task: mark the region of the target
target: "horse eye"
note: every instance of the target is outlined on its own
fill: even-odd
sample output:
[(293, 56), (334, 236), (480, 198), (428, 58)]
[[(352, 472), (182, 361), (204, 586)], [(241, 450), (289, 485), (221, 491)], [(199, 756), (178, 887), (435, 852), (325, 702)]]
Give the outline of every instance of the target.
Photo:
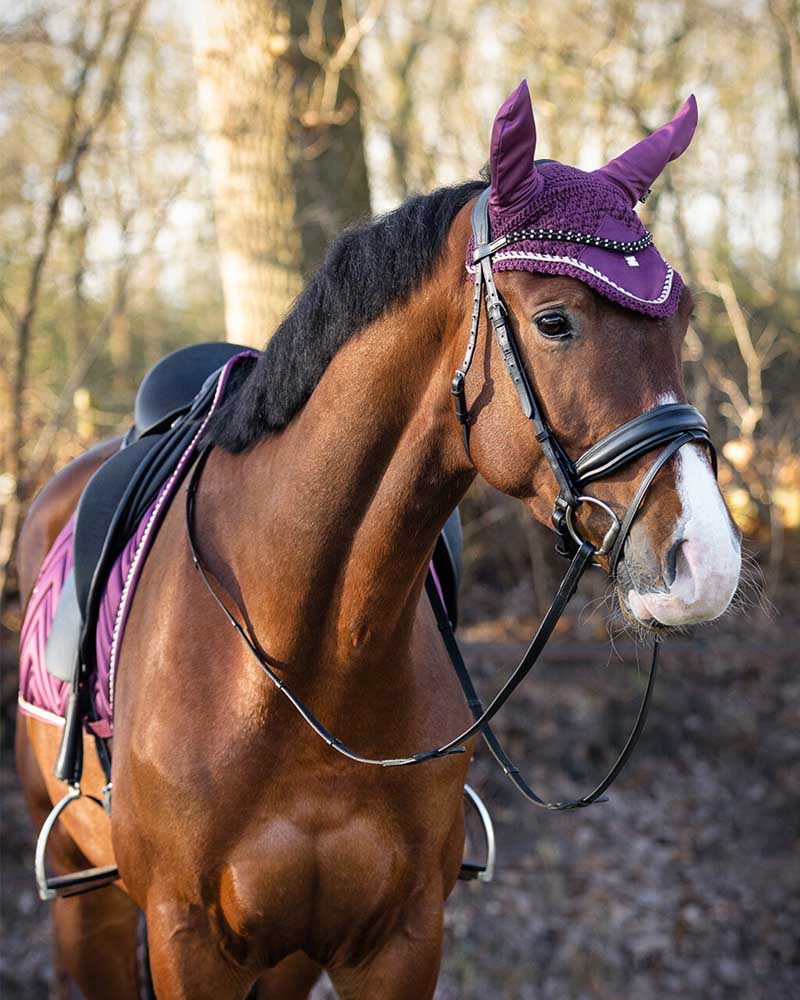
[(536, 318), (535, 321), (537, 328), (544, 337), (551, 339), (564, 339), (570, 336), (572, 332), (568, 318), (563, 314), (559, 312), (547, 312)]

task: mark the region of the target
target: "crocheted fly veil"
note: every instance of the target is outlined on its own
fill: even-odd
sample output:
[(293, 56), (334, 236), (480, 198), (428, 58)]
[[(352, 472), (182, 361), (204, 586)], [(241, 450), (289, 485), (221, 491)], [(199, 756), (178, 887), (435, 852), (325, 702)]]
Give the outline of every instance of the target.
[[(492, 190), (489, 205), (492, 240), (507, 237), (507, 243), (492, 256), (492, 270), (522, 270), (575, 277), (607, 298), (627, 308), (655, 317), (670, 316), (677, 308), (683, 283), (679, 274), (663, 259), (632, 207), (643, 199), (668, 162), (680, 156), (690, 143), (697, 124), (697, 105), (691, 95), (675, 117), (668, 123), (598, 170), (587, 172), (555, 162), (535, 163), (536, 131), (527, 84), (524, 80), (498, 111), (492, 130), (490, 164)], [(472, 271), (472, 243), (468, 252), (468, 269)]]

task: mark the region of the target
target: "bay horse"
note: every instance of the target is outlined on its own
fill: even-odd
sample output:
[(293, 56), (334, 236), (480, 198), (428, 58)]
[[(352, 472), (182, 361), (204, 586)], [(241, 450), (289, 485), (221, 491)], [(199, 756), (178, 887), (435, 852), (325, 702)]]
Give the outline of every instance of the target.
[[(444, 523), (478, 473), (547, 525), (563, 488), (553, 473), (617, 428), (654, 410), (685, 402), (679, 355), (692, 308), (691, 295), (649, 242), (630, 208), (694, 132), (694, 105), (594, 175), (535, 159), (535, 129), (525, 84), (503, 104), (493, 127), (490, 166), (487, 312), (474, 288), (485, 238), (472, 241), (470, 216), (486, 185), (479, 181), (413, 198), (390, 215), (343, 233), (242, 385), (215, 417), (194, 508), (195, 534), (213, 591), (256, 639), (258, 652), (339, 739), (371, 758), (413, 753), (467, 727), (471, 720), (423, 588), (431, 552)], [(464, 841), (462, 794), (471, 752), (444, 756), (410, 768), (373, 768), (348, 760), (316, 737), (260, 670), (209, 594), (190, 557), (182, 506), (178, 501), (168, 510), (141, 575), (122, 644), (115, 692), (112, 820), (90, 803), (76, 802), (51, 839), (51, 862), (58, 872), (117, 863), (123, 882), (93, 894), (54, 901), (57, 966), (89, 998), (138, 997), (137, 913), (145, 912), (153, 988), (160, 998), (189, 998), (306, 997), (324, 968), (342, 999), (418, 1000), (433, 996), (440, 962), (444, 903), (458, 876)], [(690, 441), (667, 457), (648, 483), (613, 569), (621, 610), (636, 627), (658, 631), (713, 618), (725, 611), (739, 579), (739, 543), (702, 444)], [(31, 508), (19, 546), (22, 593), (30, 594), (42, 559), (71, 513), (88, 478), (120, 445), (116, 439), (80, 456), (47, 485)], [(569, 512), (571, 529), (609, 570), (608, 516), (619, 522), (652, 467), (652, 454), (637, 455), (593, 484), (596, 503), (577, 503)], [(40, 824), (62, 791), (52, 773), (60, 732), (40, 720), (20, 716), (17, 739), (18, 766), (31, 816)], [(104, 776), (87, 741), (84, 789), (99, 796)], [(540, 410), (541, 431), (524, 408), (522, 378)], [(502, 321), (515, 348), (491, 335)], [(453, 416), (455, 390), (463, 428)]]

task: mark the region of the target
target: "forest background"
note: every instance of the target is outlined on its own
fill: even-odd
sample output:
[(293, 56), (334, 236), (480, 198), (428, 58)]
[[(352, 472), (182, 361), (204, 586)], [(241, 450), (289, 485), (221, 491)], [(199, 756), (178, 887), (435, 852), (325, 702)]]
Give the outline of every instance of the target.
[[(20, 0), (0, 12), (0, 641), (3, 748), (10, 747), (16, 691), (15, 642), (21, 616), (13, 560), (19, 526), (32, 497), (55, 470), (93, 443), (128, 428), (136, 385), (152, 362), (185, 343), (222, 338), (262, 346), (338, 231), (346, 224), (393, 207), (412, 193), (477, 176), (486, 161), (492, 114), (524, 75), (533, 95), (541, 155), (593, 169), (671, 117), (690, 91), (697, 95), (701, 122), (690, 152), (669, 167), (640, 214), (664, 253), (683, 272), (698, 299), (685, 354), (688, 396), (707, 416), (721, 451), (721, 483), (747, 544), (749, 581), (732, 618), (672, 647), (676, 686), (661, 697), (662, 723), (646, 748), (667, 774), (645, 765), (620, 813), (582, 829), (529, 822), (479, 758), (475, 776), (506, 824), (514, 878), (479, 896), (465, 889), (450, 909), (442, 996), (478, 997), (493, 974), (512, 997), (549, 995), (603, 997), (642, 976), (636, 996), (789, 996), (797, 982), (798, 955), (785, 876), (769, 901), (759, 885), (797, 847), (800, 758), (796, 680), (797, 570), (800, 488), (797, 429), (800, 412), (800, 9), (796, 0), (529, 3), (522, 0), (281, 0), (204, 0), (181, 6), (158, 0)], [(489, 686), (551, 595), (558, 573), (549, 536), (507, 499), (478, 484), (463, 503), (466, 549), (463, 634)], [(617, 717), (639, 682), (637, 672), (609, 669), (603, 583), (593, 580), (563, 631), (557, 671), (530, 698), (562, 723), (536, 731), (537, 763), (548, 782), (599, 770), (607, 734), (625, 729)], [(47, 977), (39, 911), (27, 902), (29, 835), (22, 820), (8, 853), (5, 924), (11, 949), (0, 963), (2, 982), (12, 990), (25, 968), (43, 990)], [(520, 923), (525, 960), (475, 923), (487, 906)], [(736, 808), (735, 780), (745, 766), (756, 813), (768, 796), (775, 814), (751, 826)], [(648, 823), (668, 839), (662, 860), (635, 882), (635, 844), (650, 844)], [(595, 743), (583, 750), (558, 742), (568, 724), (590, 725)], [(508, 729), (523, 754), (532, 752), (524, 700)], [(681, 837), (692, 889), (672, 894), (676, 844)], [(5, 752), (3, 794), (8, 816), (21, 812)], [(637, 650), (622, 636), (616, 648), (631, 660)], [(726, 809), (740, 826), (721, 834)], [(760, 992), (765, 974), (774, 978), (773, 992)], [(681, 806), (668, 798), (672, 774)], [(733, 890), (744, 863), (751, 875)]]

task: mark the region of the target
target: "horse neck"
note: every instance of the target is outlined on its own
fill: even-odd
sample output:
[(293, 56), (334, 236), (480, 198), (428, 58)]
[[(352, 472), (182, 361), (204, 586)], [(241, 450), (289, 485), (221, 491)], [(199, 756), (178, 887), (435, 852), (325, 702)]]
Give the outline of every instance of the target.
[(452, 300), (430, 281), (410, 300), (361, 332), (338, 352), (306, 405), (281, 434), (269, 436), (244, 455), (215, 454), (212, 491), (217, 494), (213, 546), (225, 545), (227, 565), (213, 568), (236, 589), (255, 627), (264, 613), (269, 617), (270, 653), (283, 661), (296, 659), (304, 642), (334, 641), (338, 657), (372, 656), (389, 647), (395, 651), (411, 629), (427, 565), (439, 531), (474, 476), (463, 455), (449, 391), (452, 345), (464, 316), (446, 317), (434, 303)]

